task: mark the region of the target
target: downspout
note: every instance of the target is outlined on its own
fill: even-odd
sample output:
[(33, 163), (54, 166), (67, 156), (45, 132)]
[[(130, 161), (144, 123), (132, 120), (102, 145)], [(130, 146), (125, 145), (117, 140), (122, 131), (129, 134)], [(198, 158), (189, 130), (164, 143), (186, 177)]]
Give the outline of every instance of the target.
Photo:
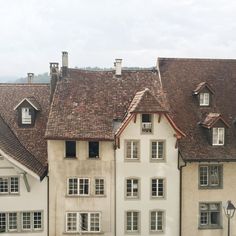
[(49, 236), (49, 177), (47, 174), (47, 226), (48, 224), (47, 229), (47, 236)]
[[(116, 187), (117, 189), (116, 182), (116, 143), (115, 141), (114, 150), (114, 206), (115, 204), (114, 209), (114, 236), (116, 236), (116, 208), (117, 210), (116, 203)], [(115, 139), (116, 141), (116, 138)]]
[[(182, 168), (186, 166), (186, 162), (184, 161), (182, 156), (180, 152), (178, 152), (178, 168), (180, 172), (180, 182), (179, 189), (180, 187), (179, 192), (179, 204), (180, 208), (179, 213), (179, 236), (182, 236)], [(180, 157), (184, 163), (185, 164), (181, 164), (180, 161)]]

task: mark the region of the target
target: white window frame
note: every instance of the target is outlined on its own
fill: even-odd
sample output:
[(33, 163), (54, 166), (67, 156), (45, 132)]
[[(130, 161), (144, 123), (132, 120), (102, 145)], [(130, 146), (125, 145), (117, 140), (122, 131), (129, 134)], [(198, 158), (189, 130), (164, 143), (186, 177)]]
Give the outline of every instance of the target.
[[(21, 213), (21, 227), (22, 231), (32, 231), (32, 213), (29, 211), (25, 211)], [(24, 214), (29, 214), (29, 221), (30, 228), (24, 228), (24, 222), (26, 222), (27, 221), (28, 223), (28, 220), (25, 221), (24, 218)]]
[[(128, 160), (139, 160), (140, 150), (140, 144), (139, 140), (126, 140), (125, 143), (125, 159)], [(137, 145), (137, 155), (134, 155), (134, 145)], [(129, 154), (128, 147), (130, 144), (130, 152)]]
[[(20, 180), (19, 176), (0, 176), (0, 179), (4, 179), (7, 184), (7, 191), (3, 192), (0, 192), (0, 195), (15, 195), (19, 194), (20, 190)], [(16, 188), (15, 189), (15, 191), (12, 191), (12, 187)], [(17, 181), (15, 182), (12, 180), (16, 180), (17, 178)]]
[[(66, 226), (65, 224), (66, 232), (69, 233), (100, 233), (101, 231), (101, 213), (99, 212), (66, 212)], [(68, 215), (71, 214), (72, 214), (76, 216), (75, 218), (76, 220), (76, 230), (68, 230)], [(88, 229), (85, 230), (81, 229), (81, 214), (85, 214), (87, 215), (88, 225)], [(99, 229), (98, 231), (94, 230), (92, 230), (92, 224), (91, 226), (92, 220), (92, 216), (94, 215), (98, 215), (98, 225)]]
[[(80, 178), (74, 177), (69, 177), (67, 180), (67, 195), (70, 196), (89, 196), (90, 194), (90, 178), (78, 177)], [(70, 187), (69, 183), (70, 179), (75, 179), (73, 180), (77, 179), (77, 194), (70, 194), (69, 191), (70, 190), (69, 187)], [(84, 181), (88, 180), (88, 193), (81, 193), (80, 191), (81, 189), (80, 190), (81, 182), (80, 184), (81, 180)], [(85, 190), (83, 186), (83, 191), (84, 192), (84, 191)], [(75, 188), (74, 191), (76, 190)], [(82, 184), (84, 184), (83, 182)]]
[(200, 101), (199, 102), (200, 106), (209, 106), (210, 104), (210, 94), (207, 92), (202, 92), (201, 94), (200, 92), (199, 99)]
[(30, 124), (28, 125), (32, 124), (32, 115), (30, 113), (30, 107), (23, 107), (21, 108), (21, 112), (22, 120), (21, 118), (22, 124), (27, 124), (25, 125)]
[(223, 127), (213, 127), (212, 130), (212, 145), (215, 146), (223, 146), (225, 142), (225, 128)]
[[(164, 178), (159, 178), (159, 177), (157, 178), (155, 177), (151, 179), (151, 197), (154, 198), (165, 198), (165, 196), (166, 182)], [(153, 195), (153, 183), (154, 179), (156, 183), (156, 195)], [(162, 193), (163, 192), (162, 196), (161, 193), (159, 191), (159, 185), (162, 183), (160, 183), (162, 181), (163, 189)]]
[[(150, 213), (150, 232), (164, 232), (165, 222), (165, 212), (162, 210), (151, 210)], [(156, 214), (155, 215), (155, 223), (154, 228), (156, 229), (152, 229), (152, 213)], [(159, 213), (161, 213), (161, 229), (158, 229), (159, 221)]]
[[(33, 213), (32, 211), (33, 219), (33, 229), (34, 231), (38, 231), (42, 230), (43, 220), (43, 215), (41, 211), (34, 211)], [(37, 219), (35, 222), (35, 216), (36, 218), (35, 214), (40, 214), (40, 221)], [(40, 225), (40, 227), (36, 227), (36, 225)], [(39, 221), (40, 223), (41, 224), (38, 223)], [(37, 220), (37, 224), (36, 222)]]
[[(95, 186), (94, 192), (96, 196), (104, 196), (105, 194), (105, 179), (103, 178), (95, 178), (94, 182), (94, 186)], [(99, 183), (96, 182), (98, 181)], [(101, 182), (102, 180), (102, 184)]]
[[(8, 232), (14, 232), (18, 231), (18, 217), (19, 219), (18, 214), (17, 212), (9, 212), (7, 215), (7, 228)], [(11, 222), (10, 215), (13, 214), (16, 216), (15, 219), (14, 225), (17, 227), (13, 229), (10, 229), (10, 220)], [(13, 224), (12, 225), (13, 227)]]
[[(163, 140), (151, 140), (151, 160), (160, 160), (160, 161), (165, 159), (165, 141)], [(159, 144), (161, 144), (162, 142), (162, 156), (160, 157), (159, 158), (160, 154), (159, 151), (160, 150), (159, 148)], [(155, 143), (156, 147), (156, 153), (154, 153), (153, 147), (153, 143)]]
[[(140, 212), (135, 210), (129, 210), (131, 211), (126, 211), (126, 215), (125, 219), (126, 223), (125, 230), (127, 233), (135, 233), (139, 232), (140, 224)], [(129, 225), (128, 227), (128, 214), (132, 214), (129, 216), (131, 217), (130, 220), (131, 218), (130, 224), (131, 222), (130, 226), (130, 229), (128, 229)], [(137, 214), (137, 222), (134, 221), (134, 217), (136, 217), (135, 214)], [(137, 223), (137, 229), (134, 228), (135, 226), (134, 222), (135, 223)]]
[[(140, 185), (139, 181), (140, 182), (139, 178), (135, 178), (136, 177), (132, 178), (128, 178), (125, 180), (125, 184), (126, 188), (125, 195), (126, 198), (139, 198), (140, 190)], [(128, 191), (128, 181), (130, 181), (130, 191)], [(137, 189), (137, 192), (136, 192), (133, 190)], [(134, 181), (137, 181), (137, 183), (134, 183)], [(136, 188), (135, 187), (136, 185)], [(138, 195), (135, 195), (136, 194)]]
[[(0, 227), (1, 229), (3, 225), (4, 226), (3, 230), (4, 228), (6, 232), (7, 228), (7, 213), (3, 212), (0, 212)], [(4, 217), (3, 216), (4, 214)], [(4, 219), (4, 222), (3, 220)]]

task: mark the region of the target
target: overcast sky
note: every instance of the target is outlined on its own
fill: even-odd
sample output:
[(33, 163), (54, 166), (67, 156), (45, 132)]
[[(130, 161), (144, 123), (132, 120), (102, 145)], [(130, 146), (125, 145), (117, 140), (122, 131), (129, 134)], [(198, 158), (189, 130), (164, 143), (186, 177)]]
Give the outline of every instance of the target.
[(236, 0), (231, 0), (0, 0), (0, 74), (0, 78), (13, 76), (22, 77), (28, 72), (40, 73), (48, 71), (49, 62), (54, 61), (61, 62), (61, 51), (65, 50), (69, 52), (69, 67), (97, 66), (102, 67), (112, 67), (115, 58), (123, 58), (123, 66), (133, 66), (150, 67), (156, 65), (156, 57), (199, 57), (222, 58), (236, 58)]

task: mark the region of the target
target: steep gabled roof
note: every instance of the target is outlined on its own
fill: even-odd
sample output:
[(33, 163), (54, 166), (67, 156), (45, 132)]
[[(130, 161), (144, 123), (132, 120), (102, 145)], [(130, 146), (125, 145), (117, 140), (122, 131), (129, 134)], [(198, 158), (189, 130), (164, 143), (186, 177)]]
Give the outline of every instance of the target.
[[(236, 161), (236, 129), (235, 125), (232, 125), (236, 117), (236, 104), (234, 103), (236, 91), (236, 60), (212, 59), (164, 58), (159, 58), (159, 66), (162, 80), (163, 88), (167, 95), (170, 106), (170, 112), (173, 117), (182, 131), (186, 134), (186, 138), (179, 140), (179, 149), (183, 158), (187, 161), (227, 161), (231, 160)], [(204, 129), (199, 125), (199, 121), (203, 121), (208, 113), (217, 113), (221, 114), (230, 126), (227, 130), (226, 142), (224, 146), (212, 146), (209, 144), (207, 136)], [(214, 104), (210, 107), (199, 107), (199, 103), (192, 95), (192, 90), (203, 81), (209, 84), (214, 88)]]
[(18, 103), (15, 107), (14, 110), (15, 110), (25, 101), (26, 101), (33, 107), (34, 107), (35, 110), (40, 111), (41, 109), (40, 105), (36, 99), (34, 98), (36, 97), (28, 97), (26, 98), (25, 98)]
[(68, 69), (69, 77), (58, 82), (55, 92), (47, 126), (46, 138), (51, 139), (82, 139), (86, 140), (90, 139), (109, 140), (114, 140), (113, 121), (123, 119), (133, 98), (138, 91), (148, 88), (163, 106), (166, 107), (165, 94), (162, 94), (161, 86), (159, 80), (158, 73), (152, 69), (138, 70), (123, 70), (121, 77), (117, 78), (112, 70), (110, 71), (90, 71), (78, 69)]
[(217, 113), (209, 113), (200, 124), (204, 127), (207, 128), (212, 128), (217, 121), (221, 120), (225, 125), (225, 126), (229, 128), (229, 124), (225, 121), (221, 114)]

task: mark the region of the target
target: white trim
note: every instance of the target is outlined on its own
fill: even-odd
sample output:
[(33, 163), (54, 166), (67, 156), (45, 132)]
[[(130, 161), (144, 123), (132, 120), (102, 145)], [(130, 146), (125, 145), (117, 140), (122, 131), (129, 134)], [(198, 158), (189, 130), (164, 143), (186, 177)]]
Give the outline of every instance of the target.
[(31, 103), (33, 102), (31, 102), (26, 98), (25, 98), (15, 106), (14, 109), (15, 111), (25, 100), (33, 107), (34, 107), (35, 110), (39, 111), (40, 110), (36, 107), (35, 107), (36, 106)]
[(15, 166), (26, 172), (38, 180), (40, 180), (40, 176), (39, 176), (35, 173), (26, 167), (22, 164), (17, 161), (10, 156), (5, 153), (0, 149), (0, 155), (4, 156), (4, 158), (5, 158), (11, 163)]

